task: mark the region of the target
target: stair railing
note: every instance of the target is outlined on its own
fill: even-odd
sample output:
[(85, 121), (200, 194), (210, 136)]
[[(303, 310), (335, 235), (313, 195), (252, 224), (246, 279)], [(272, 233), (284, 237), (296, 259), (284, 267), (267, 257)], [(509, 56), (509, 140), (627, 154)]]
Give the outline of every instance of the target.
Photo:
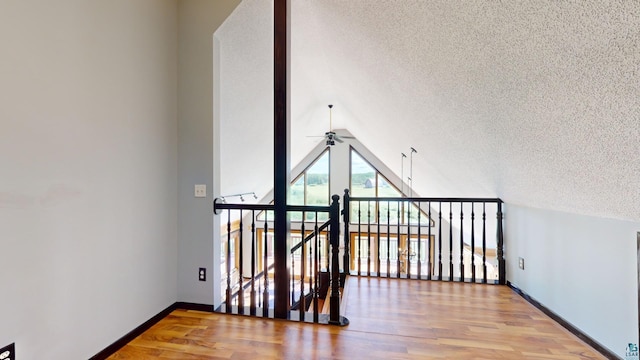
[[(340, 213), (339, 196), (333, 195), (331, 206), (313, 206), (287, 205), (287, 212), (291, 218), (296, 215), (302, 222), (292, 222), (291, 231), (300, 233), (300, 241), (291, 245), (290, 256), (289, 286), (290, 290), (288, 319), (308, 322), (347, 325), (349, 320), (340, 315), (340, 265), (339, 261)], [(214, 214), (226, 212), (227, 230), (223, 253), (225, 264), (223, 304), (215, 311), (233, 314), (240, 314), (262, 317), (274, 317), (272, 298), (278, 283), (272, 278), (275, 261), (288, 261), (273, 257), (273, 204), (227, 204), (215, 199), (214, 204)], [(322, 274), (328, 275), (330, 296), (329, 314), (321, 314), (321, 288), (325, 286)], [(233, 233), (231, 224), (234, 218), (239, 222), (239, 230)], [(323, 222), (319, 219), (328, 217), (328, 221)], [(231, 274), (236, 271), (237, 279)]]

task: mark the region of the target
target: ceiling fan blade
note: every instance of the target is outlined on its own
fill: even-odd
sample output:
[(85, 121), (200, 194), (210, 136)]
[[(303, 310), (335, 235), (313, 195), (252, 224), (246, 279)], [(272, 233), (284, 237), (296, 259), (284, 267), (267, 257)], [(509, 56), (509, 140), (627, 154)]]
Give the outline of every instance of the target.
[(344, 142), (340, 136), (336, 135), (334, 135), (333, 138), (334, 140), (340, 142), (338, 143), (342, 143)]

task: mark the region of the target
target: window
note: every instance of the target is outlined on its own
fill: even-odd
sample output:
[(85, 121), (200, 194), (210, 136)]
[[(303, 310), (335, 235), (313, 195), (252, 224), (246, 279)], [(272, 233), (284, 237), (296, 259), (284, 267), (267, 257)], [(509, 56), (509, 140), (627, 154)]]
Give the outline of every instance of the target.
[[(387, 201), (381, 200), (376, 208), (376, 202), (367, 202), (351, 203), (350, 218), (352, 223), (359, 223), (400, 224), (417, 224), (426, 221), (427, 216), (424, 212), (419, 210), (417, 204), (412, 204), (402, 201)], [(393, 185), (378, 171), (355, 150), (352, 148), (350, 154), (350, 196), (358, 197), (399, 198), (404, 196), (400, 190)]]
[[(350, 190), (351, 196), (358, 197), (402, 197), (401, 192), (394, 186), (368, 162), (356, 151), (352, 147), (350, 158)], [(363, 202), (351, 204), (351, 216), (352, 222), (358, 222), (358, 218), (361, 223), (385, 223), (388, 221), (391, 223), (398, 223), (398, 218), (401, 217), (402, 209), (403, 204), (396, 201), (390, 202), (381, 201), (377, 208), (375, 202)]]
[(329, 151), (327, 148), (315, 161), (311, 166), (306, 169), (304, 173), (305, 179), (305, 205), (328, 205), (330, 196), (329, 195)]
[[(294, 205), (307, 205), (326, 206), (330, 204), (329, 183), (329, 149), (327, 148), (324, 152), (291, 183), (289, 199), (289, 204)], [(302, 221), (302, 212), (291, 212), (291, 221)], [(323, 222), (328, 220), (328, 213), (318, 213), (318, 221)], [(315, 213), (307, 213), (305, 216), (307, 221), (315, 221)], [(271, 210), (266, 214), (269, 220), (273, 220), (273, 212)], [(263, 212), (258, 215), (258, 220), (265, 221), (265, 215)]]

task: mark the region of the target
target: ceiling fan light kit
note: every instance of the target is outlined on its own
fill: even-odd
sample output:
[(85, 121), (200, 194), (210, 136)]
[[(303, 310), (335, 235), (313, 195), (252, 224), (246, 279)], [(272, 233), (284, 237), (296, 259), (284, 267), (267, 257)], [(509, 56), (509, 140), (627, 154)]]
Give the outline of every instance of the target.
[(329, 103), (329, 131), (325, 132), (323, 136), (307, 136), (310, 137), (321, 137), (325, 138), (326, 144), (328, 146), (332, 146), (336, 144), (336, 142), (341, 143), (345, 141), (342, 139), (356, 139), (352, 136), (345, 136), (339, 135), (333, 131), (332, 124), (332, 111), (333, 105)]
[(353, 139), (355, 137), (349, 136), (341, 136), (337, 134), (333, 131), (332, 124), (332, 110), (333, 106), (334, 105), (330, 104), (328, 105), (329, 109), (329, 131), (325, 133), (324, 137), (325, 137), (327, 146), (331, 146), (335, 145), (336, 141), (340, 143), (344, 143), (343, 138), (349, 139)]

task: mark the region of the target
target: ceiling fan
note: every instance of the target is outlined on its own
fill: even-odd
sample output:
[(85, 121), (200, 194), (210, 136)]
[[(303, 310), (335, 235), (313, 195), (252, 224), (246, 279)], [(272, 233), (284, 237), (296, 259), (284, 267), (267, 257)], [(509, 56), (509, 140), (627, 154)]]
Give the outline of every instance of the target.
[(330, 116), (329, 117), (329, 131), (325, 132), (326, 133), (322, 136), (317, 136), (320, 137), (324, 137), (326, 140), (326, 144), (327, 146), (331, 146), (335, 145), (335, 142), (343, 143), (343, 139), (354, 139), (354, 137), (350, 136), (341, 136), (337, 134), (333, 131), (332, 124), (332, 112), (333, 104), (328, 104)]

